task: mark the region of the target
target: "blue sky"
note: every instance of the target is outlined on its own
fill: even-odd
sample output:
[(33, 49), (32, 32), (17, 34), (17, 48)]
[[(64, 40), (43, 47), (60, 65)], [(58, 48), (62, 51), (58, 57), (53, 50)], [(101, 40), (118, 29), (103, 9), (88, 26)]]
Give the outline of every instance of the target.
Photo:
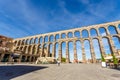
[[(0, 35), (3, 35), (14, 38), (18, 38), (28, 36), (44, 33), (53, 32), (57, 31), (64, 30), (86, 26), (103, 23), (108, 22), (110, 22), (120, 20), (120, 0), (0, 0)], [(106, 41), (103, 42), (106, 43), (106, 52), (109, 53), (110, 53), (110, 51), (108, 45)], [(78, 49), (77, 53), (81, 53), (81, 50), (79, 49), (80, 45), (76, 45), (78, 46), (77, 49)], [(90, 53), (89, 48), (90, 47), (86, 47), (86, 53)], [(100, 53), (98, 49), (95, 49), (98, 50), (94, 52), (99, 53)], [(73, 55), (73, 50), (69, 52)], [(65, 57), (65, 51), (63, 51), (64, 55)], [(89, 59), (90, 55), (88, 54), (87, 54)], [(72, 45), (70, 49), (74, 47)], [(98, 58), (100, 55), (97, 54)], [(81, 54), (78, 55), (81, 56)], [(118, 47), (120, 48), (119, 46), (116, 47)]]
[(99, 24), (101, 23), (115, 21), (120, 19), (120, 9), (119, 3), (120, 5), (120, 0), (79, 0), (0, 0), (0, 34), (14, 38), (17, 38), (27, 36), (34, 35), (42, 33), (52, 32), (62, 30), (70, 29), (72, 28), (85, 26), (95, 24)]

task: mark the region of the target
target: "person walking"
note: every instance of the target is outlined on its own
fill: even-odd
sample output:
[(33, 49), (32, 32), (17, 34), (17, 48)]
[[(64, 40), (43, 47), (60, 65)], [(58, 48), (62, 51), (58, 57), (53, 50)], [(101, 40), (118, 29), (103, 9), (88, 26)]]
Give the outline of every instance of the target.
[(58, 66), (60, 66), (60, 61), (57, 61)]

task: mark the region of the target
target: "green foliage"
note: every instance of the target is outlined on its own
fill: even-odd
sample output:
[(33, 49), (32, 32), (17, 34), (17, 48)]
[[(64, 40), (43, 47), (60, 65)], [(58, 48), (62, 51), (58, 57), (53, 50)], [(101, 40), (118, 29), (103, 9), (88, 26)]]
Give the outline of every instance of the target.
[(66, 62), (66, 58), (62, 58), (62, 62)]
[(104, 62), (105, 62), (104, 56), (101, 54), (101, 61)]
[(114, 56), (116, 55), (112, 54), (113, 59), (113, 63), (116, 64), (118, 64), (118, 59)]

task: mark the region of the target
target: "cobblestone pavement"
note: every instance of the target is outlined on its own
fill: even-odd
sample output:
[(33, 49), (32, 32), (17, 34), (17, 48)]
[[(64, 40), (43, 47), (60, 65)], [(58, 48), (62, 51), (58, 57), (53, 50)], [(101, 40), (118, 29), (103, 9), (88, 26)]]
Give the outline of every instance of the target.
[(37, 64), (39, 65), (31, 64), (13, 64), (15, 65), (7, 64), (9, 65), (5, 64), (0, 64), (0, 80), (120, 80), (120, 70), (111, 69), (107, 68), (100, 68), (102, 67), (98, 64), (62, 64), (59, 66), (58, 66), (55, 64)]

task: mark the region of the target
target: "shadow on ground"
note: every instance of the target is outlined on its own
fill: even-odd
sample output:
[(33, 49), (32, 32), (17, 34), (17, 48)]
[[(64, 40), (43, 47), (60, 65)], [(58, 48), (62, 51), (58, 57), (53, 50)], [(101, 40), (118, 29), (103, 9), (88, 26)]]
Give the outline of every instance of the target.
[(3, 65), (5, 66), (0, 66), (0, 80), (9, 80), (16, 77), (21, 76), (28, 73), (39, 70), (44, 69), (49, 67), (43, 66), (34, 66), (20, 65), (5, 65), (7, 66)]

